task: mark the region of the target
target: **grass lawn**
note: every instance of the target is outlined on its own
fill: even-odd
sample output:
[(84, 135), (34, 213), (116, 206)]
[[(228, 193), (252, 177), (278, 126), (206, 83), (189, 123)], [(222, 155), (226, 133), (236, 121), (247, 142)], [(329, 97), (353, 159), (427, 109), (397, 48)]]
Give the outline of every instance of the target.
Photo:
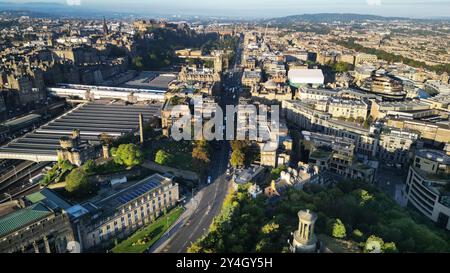
[(181, 207), (177, 207), (168, 212), (166, 216), (161, 216), (154, 222), (144, 227), (137, 231), (127, 239), (123, 241), (112, 249), (112, 252), (117, 253), (142, 253), (150, 247), (161, 238), (161, 237), (174, 222), (180, 217), (184, 210), (185, 209)]
[(151, 141), (151, 145), (146, 145), (144, 149), (144, 153), (146, 158), (153, 161), (158, 150), (161, 149), (167, 152), (172, 155), (172, 160), (166, 164), (167, 166), (186, 170), (190, 170), (192, 167), (192, 155), (191, 157), (192, 149), (192, 143), (189, 141), (176, 141), (168, 139), (163, 139), (159, 140)]

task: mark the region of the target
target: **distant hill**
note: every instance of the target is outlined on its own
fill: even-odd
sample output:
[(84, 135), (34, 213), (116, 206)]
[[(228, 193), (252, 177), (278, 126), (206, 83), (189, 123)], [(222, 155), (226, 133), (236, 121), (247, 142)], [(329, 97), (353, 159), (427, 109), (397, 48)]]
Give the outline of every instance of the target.
[(21, 12), (27, 13), (27, 15), (34, 17), (57, 17), (61, 16), (66, 17), (98, 17), (98, 11), (97, 11), (79, 6), (70, 6), (65, 4), (50, 2), (39, 2), (17, 3), (12, 2), (0, 1), (0, 11)]
[(270, 22), (276, 24), (287, 24), (294, 23), (300, 21), (304, 21), (311, 22), (320, 23), (324, 22), (329, 23), (336, 21), (345, 22), (357, 21), (374, 20), (382, 21), (393, 20), (409, 19), (410, 18), (394, 17), (386, 17), (375, 15), (354, 14), (348, 13), (321, 13), (317, 14), (308, 14), (294, 15), (282, 17), (274, 18), (263, 20), (265, 22)]

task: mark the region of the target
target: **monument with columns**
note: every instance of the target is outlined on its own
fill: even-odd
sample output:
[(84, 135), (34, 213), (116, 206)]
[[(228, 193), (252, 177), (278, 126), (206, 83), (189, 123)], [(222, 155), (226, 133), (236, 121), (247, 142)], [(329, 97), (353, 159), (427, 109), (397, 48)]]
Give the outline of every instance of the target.
[(314, 233), (314, 226), (317, 219), (317, 215), (309, 210), (302, 210), (298, 212), (299, 222), (298, 230), (293, 233), (293, 241), (290, 248), (293, 253), (308, 253), (317, 252), (318, 248), (317, 239)]

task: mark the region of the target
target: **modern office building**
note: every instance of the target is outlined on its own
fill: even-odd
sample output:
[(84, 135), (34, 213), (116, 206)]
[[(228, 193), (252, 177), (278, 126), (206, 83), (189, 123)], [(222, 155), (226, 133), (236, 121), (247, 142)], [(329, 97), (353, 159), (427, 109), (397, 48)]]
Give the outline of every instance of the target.
[(441, 151), (435, 150), (424, 149), (416, 151), (415, 159), (410, 167), (404, 192), (407, 199), (408, 205), (414, 207), (424, 215), (448, 230), (450, 230), (450, 192), (449, 188), (450, 180), (450, 157)]
[(371, 77), (366, 79), (364, 85), (363, 83), (362, 89), (383, 97), (383, 100), (404, 100), (406, 97), (406, 93), (403, 89), (402, 83), (401, 81), (390, 76), (389, 75), (381, 74), (374, 72)]

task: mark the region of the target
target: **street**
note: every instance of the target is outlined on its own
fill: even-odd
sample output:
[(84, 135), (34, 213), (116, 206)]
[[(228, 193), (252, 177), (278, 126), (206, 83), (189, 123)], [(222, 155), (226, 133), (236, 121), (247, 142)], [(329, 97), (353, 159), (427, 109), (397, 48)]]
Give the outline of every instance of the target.
[(380, 163), (380, 166), (376, 173), (375, 180), (375, 185), (382, 191), (392, 198), (398, 203), (403, 206), (404, 205), (404, 201), (400, 193), (400, 191), (405, 184), (407, 175), (407, 171), (403, 169), (398, 169), (394, 167), (388, 167)]
[[(206, 234), (215, 216), (219, 214), (222, 206), (223, 201), (229, 189), (229, 183), (226, 178), (226, 172), (230, 150), (230, 146), (227, 140), (219, 141), (221, 147), (213, 151), (211, 158), (211, 163), (209, 175), (212, 177), (212, 183), (203, 187), (189, 203), (191, 211), (187, 210), (180, 221), (176, 223), (172, 229), (162, 238), (163, 242), (157, 242), (157, 246), (149, 250), (153, 252), (181, 253), (186, 252), (188, 247), (194, 242)], [(226, 105), (236, 105), (239, 99), (239, 93), (241, 82), (241, 72), (238, 67), (241, 60), (241, 51), (242, 37), (236, 51), (236, 59), (232, 70), (224, 73), (223, 80), (223, 86), (227, 86), (223, 90), (219, 103), (223, 110)], [(234, 87), (234, 92), (229, 91)]]

